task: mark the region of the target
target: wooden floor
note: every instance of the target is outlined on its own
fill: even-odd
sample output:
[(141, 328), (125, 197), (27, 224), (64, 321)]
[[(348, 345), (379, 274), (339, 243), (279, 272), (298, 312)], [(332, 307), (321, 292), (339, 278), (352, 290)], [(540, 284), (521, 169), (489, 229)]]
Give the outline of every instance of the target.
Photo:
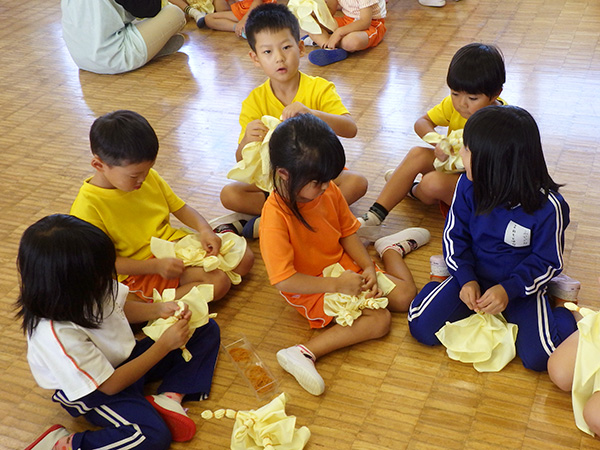
[[(27, 367), (25, 340), (12, 312), (18, 289), (15, 259), (19, 238), (26, 227), (46, 214), (68, 211), (84, 177), (91, 173), (88, 130), (95, 117), (111, 110), (128, 108), (147, 116), (162, 142), (156, 167), (180, 196), (210, 219), (225, 212), (217, 196), (234, 161), (241, 101), (266, 77), (249, 61), (247, 43), (231, 33), (198, 30), (191, 21), (184, 31), (187, 40), (181, 52), (124, 75), (102, 76), (77, 70), (61, 38), (59, 2), (2, 0), (0, 11), (0, 271), (0, 449), (22, 449), (50, 424), (61, 423), (76, 432), (89, 427), (83, 419), (73, 419), (50, 399), (50, 393), (37, 387)], [(505, 55), (508, 79), (501, 97), (532, 112), (539, 124), (550, 170), (571, 207), (571, 222), (565, 243), (566, 273), (582, 281), (581, 303), (600, 308), (598, 278), (600, 248), (600, 164), (599, 146), (600, 98), (600, 1), (594, 0), (464, 0), (439, 9), (421, 7), (416, 0), (391, 0), (388, 5), (388, 33), (380, 46), (323, 69), (312, 65), (303, 57), (300, 70), (332, 80), (359, 126), (358, 137), (344, 141), (349, 166), (369, 177), (369, 193), (352, 208), (357, 214), (369, 207), (382, 187), (384, 170), (394, 167), (419, 139), (412, 130), (414, 120), (449, 93), (444, 78), (450, 58), (459, 47), (474, 41), (498, 44)], [(304, 319), (284, 303), (274, 288), (269, 286), (257, 243), (252, 244), (257, 263), (245, 281), (215, 308), (224, 339), (245, 334), (290, 396), (288, 412), (297, 416), (297, 425), (307, 425), (312, 433), (307, 449), (595, 449), (600, 443), (575, 428), (569, 396), (553, 386), (546, 375), (525, 370), (517, 358), (498, 374), (478, 374), (472, 367), (448, 360), (443, 349), (419, 345), (408, 332), (405, 314), (395, 314), (390, 336), (322, 357), (317, 364), (328, 388), (320, 398), (306, 393), (275, 361), (276, 350), (306, 340), (311, 334)], [(260, 405), (224, 353), (220, 355), (210, 400), (188, 405), (199, 430), (191, 443), (172, 445), (174, 449), (228, 449), (233, 421), (203, 421), (199, 414), (206, 408), (256, 409)], [(406, 258), (420, 288), (428, 281), (429, 256), (441, 253), (442, 217), (437, 209), (408, 199), (392, 212), (383, 231), (392, 232), (408, 226), (424, 226), (432, 232), (432, 243)]]

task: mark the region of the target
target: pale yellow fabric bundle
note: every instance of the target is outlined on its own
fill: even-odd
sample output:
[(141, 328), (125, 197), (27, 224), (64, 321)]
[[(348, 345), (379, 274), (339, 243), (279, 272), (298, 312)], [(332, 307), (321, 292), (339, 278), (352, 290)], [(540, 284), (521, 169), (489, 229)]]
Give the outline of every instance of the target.
[(323, 30), (319, 24), (331, 31), (335, 31), (338, 26), (337, 22), (333, 17), (329, 9), (325, 0), (289, 0), (287, 5), (290, 10), (297, 18), (300, 24), (300, 28), (308, 33), (317, 34), (322, 34)]
[(286, 416), (285, 407), (287, 400), (287, 395), (283, 393), (266, 405), (256, 410), (244, 411), (237, 411), (229, 409), (222, 409), (214, 411), (206, 410), (200, 415), (206, 420), (214, 418), (220, 419), (224, 417), (236, 419), (231, 440), (231, 450), (299, 450), (303, 449), (311, 435), (310, 431), (307, 427), (295, 428), (296, 416)]
[(479, 372), (498, 372), (516, 356), (515, 344), (518, 328), (515, 324), (507, 323), (502, 314), (493, 315), (482, 313), (478, 313), (453, 323), (447, 322), (435, 335), (447, 349), (447, 354), (451, 359), (467, 363), (473, 363), (474, 368)]
[(572, 389), (572, 399), (575, 421), (578, 428), (588, 434), (595, 436), (585, 421), (583, 415), (583, 410), (587, 402), (594, 393), (600, 390), (600, 313), (587, 308), (581, 308), (571, 302), (564, 305), (569, 309), (579, 311), (583, 317), (577, 324), (579, 331), (579, 336)]
[(261, 118), (262, 123), (269, 129), (262, 142), (257, 141), (246, 144), (242, 150), (242, 159), (227, 173), (227, 178), (254, 185), (264, 191), (271, 192), (273, 188), (270, 170), (269, 141), (274, 130), (281, 122), (278, 118), (266, 115)]
[[(336, 322), (343, 326), (351, 326), (356, 319), (362, 314), (362, 310), (366, 308), (371, 309), (381, 309), (387, 307), (388, 303), (388, 299), (384, 297), (376, 298), (366, 298), (366, 293), (362, 292), (359, 296), (355, 296), (339, 293), (326, 293), (324, 297), (324, 311), (327, 315), (335, 317)], [(377, 282), (384, 295), (387, 295), (396, 285), (381, 272), (377, 272)], [(345, 270), (338, 262), (323, 269), (323, 277), (339, 277)]]
[(178, 241), (172, 242), (154, 237), (151, 238), (150, 246), (152, 254), (157, 258), (177, 258), (182, 260), (185, 266), (196, 266), (203, 267), (206, 273), (218, 269), (223, 270), (228, 276), (233, 284), (237, 285), (242, 281), (241, 276), (233, 271), (241, 261), (246, 251), (247, 243), (244, 238), (233, 233), (217, 233), (222, 242), (219, 254), (215, 256), (206, 256), (206, 252), (196, 234), (189, 234)]
[[(216, 317), (216, 314), (209, 314), (208, 304), (214, 297), (214, 286), (209, 284), (194, 286), (190, 292), (177, 301), (180, 308), (174, 315), (166, 319), (160, 318), (150, 322), (142, 330), (146, 335), (155, 341), (172, 325), (178, 321), (184, 308), (185, 303), (192, 314), (188, 324), (190, 330), (202, 327), (208, 323), (209, 318)], [(161, 295), (155, 288), (153, 294), (153, 303), (175, 301), (175, 289), (165, 289)], [(184, 347), (182, 347), (182, 356), (187, 363), (192, 357), (191, 353)]]
[[(212, 0), (186, 0), (189, 6), (201, 12), (207, 13), (207, 14), (215, 12), (214, 6)], [(170, 2), (167, 0), (162, 0), (161, 4), (163, 8), (165, 6)]]
[(463, 129), (462, 129), (452, 131), (448, 136), (443, 136), (435, 132), (430, 132), (423, 136), (424, 141), (432, 145), (436, 145), (439, 143), (442, 150), (449, 156), (447, 160), (443, 162), (436, 158), (434, 161), (434, 166), (436, 170), (445, 173), (456, 173), (465, 171), (462, 159), (459, 155), (459, 151), (463, 145)]

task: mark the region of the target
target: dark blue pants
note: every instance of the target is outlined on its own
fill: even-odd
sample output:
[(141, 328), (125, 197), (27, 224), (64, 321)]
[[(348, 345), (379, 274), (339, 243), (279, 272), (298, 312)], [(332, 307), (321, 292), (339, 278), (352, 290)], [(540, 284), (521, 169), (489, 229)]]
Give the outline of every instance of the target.
[[(507, 322), (518, 325), (518, 332), (516, 340), (516, 350), (525, 367), (537, 371), (545, 371), (548, 358), (558, 345), (576, 329), (576, 322), (571, 312), (562, 307), (551, 309), (544, 288), (533, 295), (510, 300), (503, 314)], [(409, 328), (412, 334), (419, 342), (429, 345), (441, 345), (435, 334), (447, 322), (454, 322), (470, 316), (473, 312), (459, 299), (460, 287), (454, 277), (450, 277), (442, 283), (430, 282), (423, 288), (411, 303), (408, 314)], [(493, 284), (481, 282), (482, 293)]]
[[(131, 386), (114, 395), (106, 395), (98, 390), (72, 402), (59, 389), (53, 396), (53, 400), (60, 403), (73, 417), (84, 416), (89, 422), (103, 428), (97, 431), (88, 431), (75, 434), (73, 438), (73, 448), (82, 450), (102, 448), (110, 445), (111, 450), (126, 449), (142, 449), (155, 450), (168, 449), (171, 443), (171, 433), (161, 417), (144, 397), (143, 388), (146, 383), (163, 379), (156, 393), (173, 392), (184, 394), (184, 400), (196, 400), (208, 398), (220, 344), (220, 331), (216, 322), (211, 319), (208, 324), (196, 330), (186, 345), (193, 357), (187, 364), (181, 355), (180, 348), (171, 352)], [(147, 350), (154, 343), (149, 337), (138, 342), (127, 361), (132, 360)]]

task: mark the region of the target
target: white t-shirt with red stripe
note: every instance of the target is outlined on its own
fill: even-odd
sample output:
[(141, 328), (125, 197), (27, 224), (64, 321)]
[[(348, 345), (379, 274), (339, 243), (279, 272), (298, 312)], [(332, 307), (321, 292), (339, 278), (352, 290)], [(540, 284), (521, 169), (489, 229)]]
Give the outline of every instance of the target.
[(114, 308), (109, 298), (105, 304), (104, 311), (105, 316), (99, 328), (95, 329), (84, 328), (71, 322), (42, 319), (28, 339), (28, 351), (27, 356), (31, 371), (39, 386), (46, 389), (60, 389), (73, 401), (93, 392), (112, 375), (116, 367), (129, 357), (135, 345), (135, 338), (123, 310), (123, 306), (129, 291), (127, 287), (119, 283)]

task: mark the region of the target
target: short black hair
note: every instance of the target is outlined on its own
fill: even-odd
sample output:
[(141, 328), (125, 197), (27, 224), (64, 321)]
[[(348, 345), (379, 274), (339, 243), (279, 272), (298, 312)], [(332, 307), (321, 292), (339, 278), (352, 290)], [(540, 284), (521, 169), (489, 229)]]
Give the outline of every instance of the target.
[(156, 159), (159, 147), (158, 139), (155, 132), (147, 120), (136, 112), (128, 110), (118, 110), (106, 114), (96, 119), (92, 125), (89, 136), (92, 153), (98, 156), (102, 161), (110, 166), (121, 166), (152, 161)]
[(246, 37), (251, 49), (256, 52), (256, 35), (260, 32), (265, 31), (276, 32), (281, 30), (288, 29), (297, 42), (300, 40), (300, 28), (298, 20), (290, 10), (285, 5), (274, 3), (263, 3), (254, 9), (249, 13), (245, 28)]
[[(313, 180), (319, 183), (328, 182), (339, 176), (345, 165), (345, 153), (339, 138), (326, 122), (311, 114), (301, 114), (286, 120), (277, 126), (272, 135), (269, 142), (269, 151), (272, 177), (274, 189), (282, 198), (286, 205), (301, 222), (309, 229), (313, 230), (301, 214), (297, 204), (297, 197), (301, 189)], [(285, 181), (279, 179), (276, 172), (278, 168), (285, 169), (289, 175), (289, 179)]]
[(487, 214), (500, 205), (509, 209), (520, 205), (526, 213), (531, 214), (540, 208), (548, 197), (550, 191), (557, 192), (560, 186), (549, 175), (543, 152), (539, 130), (534, 118), (524, 109), (514, 106), (487, 106), (477, 111), (467, 120), (463, 135), (464, 145), (471, 153), (471, 169), (477, 214)]
[(30, 336), (41, 319), (61, 321), (69, 321), (86, 328), (98, 328), (102, 320), (107, 297), (114, 299), (117, 291), (115, 262), (116, 252), (113, 243), (107, 235), (97, 227), (74, 216), (61, 214), (55, 214), (43, 218), (29, 227), (22, 236), (18, 252), (17, 265), (20, 276), (20, 294), (16, 304), (18, 309), (17, 316), (23, 319), (22, 329)]
[(459, 92), (465, 92), (469, 94), (483, 94), (490, 98), (499, 95), (506, 80), (506, 75), (503, 55), (497, 47), (480, 43), (471, 43), (459, 49), (452, 58), (448, 71), (447, 78), (447, 84), (450, 89)]

